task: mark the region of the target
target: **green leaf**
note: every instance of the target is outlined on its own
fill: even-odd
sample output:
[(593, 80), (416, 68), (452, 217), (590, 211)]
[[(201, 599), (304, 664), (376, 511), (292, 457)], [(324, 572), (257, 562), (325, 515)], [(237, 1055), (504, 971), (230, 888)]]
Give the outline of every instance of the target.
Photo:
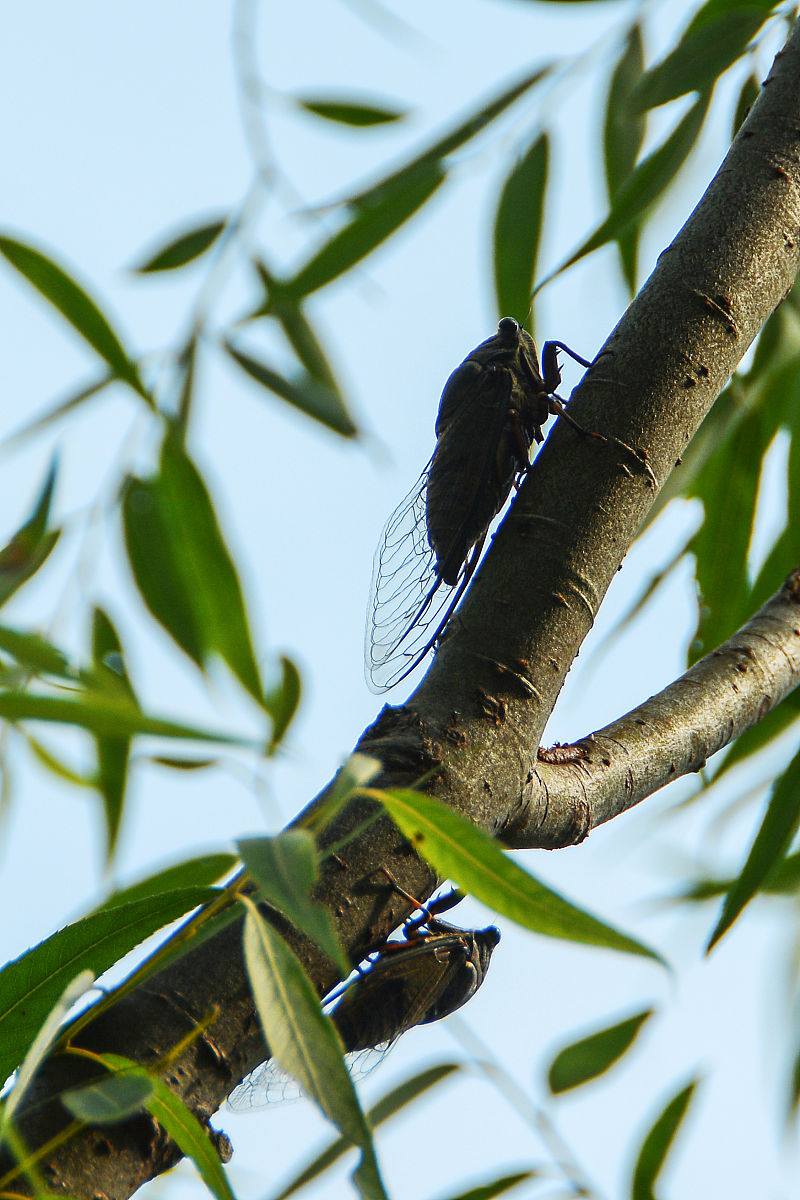
[(234, 360), (258, 383), (304, 413), (345, 437), (353, 437), (358, 431), (337, 393), (308, 374), (303, 373), (291, 381), (264, 363), (237, 348), (231, 342), (225, 342), (225, 348)]
[(362, 1195), (370, 1200), (385, 1200), (385, 1192), (380, 1177), (369, 1127), (361, 1110), (355, 1088), (344, 1062), (342, 1044), (333, 1022), (323, 1013), (315, 992), (299, 961), (276, 931), (263, 919), (254, 905), (248, 902), (244, 930), (245, 959), (254, 997), (267, 1043), (279, 1066), (297, 1079), (306, 1095), (313, 1099), (348, 1141), (361, 1149), (361, 1161), (353, 1177)]
[[(800, 851), (789, 855), (778, 861), (770, 869), (759, 888), (759, 893), (783, 896), (792, 895), (800, 890)], [(696, 881), (684, 890), (678, 898), (683, 901), (703, 902), (727, 893), (736, 881), (729, 878), (704, 878)]]
[(313, 837), (304, 830), (288, 830), (278, 835), (239, 839), (236, 844), (248, 873), (258, 884), (260, 897), (276, 908), (319, 946), (345, 978), (353, 967), (341, 948), (329, 911), (311, 900), (309, 893), (318, 876), (318, 865), (316, 845)]
[(57, 461), (54, 457), (43, 485), (30, 516), (0, 551), (0, 605), (4, 604), (23, 584), (35, 574), (46, 560), (60, 538), (60, 531), (47, 529), (57, 470)]
[(663, 144), (656, 149), (638, 165), (614, 197), (609, 215), (575, 252), (559, 267), (536, 287), (537, 293), (548, 283), (588, 254), (622, 235), (655, 204), (672, 182), (694, 145), (704, 121), (710, 98), (707, 94), (698, 98)]
[(760, 93), (761, 86), (760, 81), (755, 75), (750, 75), (745, 81), (742, 87), (736, 105), (731, 130), (731, 140), (735, 136), (749, 113), (752, 106)]
[(784, 856), (800, 823), (800, 751), (774, 785), (764, 818), (751, 848), (743, 870), (726, 895), (719, 919), (707, 946), (707, 952), (711, 950), (736, 919), (758, 890), (769, 873)]
[(62, 1092), (59, 1098), (61, 1102), (74, 1117), (86, 1124), (99, 1125), (112, 1125), (128, 1119), (143, 1108), (153, 1092), (153, 1083), (145, 1074), (126, 1074), (122, 1069), (119, 1073), (91, 1085)]
[[(460, 1069), (459, 1064), (443, 1064), (430, 1068), (407, 1080), (390, 1091), (367, 1112), (366, 1118), (370, 1128), (375, 1129), (415, 1100), (425, 1092), (451, 1076)], [(275, 1196), (272, 1200), (287, 1200), (335, 1164), (350, 1147), (350, 1143), (342, 1137), (335, 1139), (309, 1163)]]
[(683, 1089), (669, 1102), (644, 1139), (634, 1169), (631, 1188), (631, 1200), (655, 1200), (654, 1186), (662, 1169), (668, 1153), (691, 1100), (697, 1081), (693, 1081)]
[(79, 674), (69, 663), (64, 653), (41, 635), (12, 629), (8, 627), (0, 626), (0, 649), (11, 655), (34, 676), (45, 674), (75, 682)]
[(148, 394), (139, 376), (138, 370), (105, 316), (84, 290), (58, 265), (39, 251), (28, 245), (6, 236), (0, 236), (0, 252), (62, 315), (108, 365), (114, 377), (127, 384), (140, 395), (149, 400)]
[(171, 238), (157, 251), (152, 254), (139, 266), (132, 269), (139, 273), (152, 273), (179, 268), (195, 260), (208, 250), (226, 227), (226, 219), (220, 219), (189, 230)]
[[(131, 737), (97, 736), (95, 742), (97, 757), (97, 786), (103, 799), (106, 831), (106, 862), (110, 863), (116, 847), (123, 811), (131, 748)], [(136, 704), (136, 699), (128, 678), (121, 642), (111, 620), (101, 608), (94, 608), (92, 616), (92, 656), (96, 671), (112, 671), (123, 692)]]
[(544, 134), (537, 138), (513, 167), (503, 186), (495, 219), (494, 236), (494, 275), (498, 314), (513, 316), (520, 325), (525, 325), (528, 320), (542, 225), (548, 170), (549, 146), (548, 137)]
[(41, 416), (24, 424), (4, 439), (0, 445), (7, 450), (11, 447), (23, 442), (47, 428), (57, 420), (81, 406), (104, 390), (109, 384), (114, 382), (113, 376), (105, 373), (102, 378), (69, 394)]
[(408, 114), (407, 110), (332, 98), (298, 97), (294, 98), (301, 109), (329, 121), (356, 127), (366, 127), (386, 124), (404, 119)]
[(714, 783), (730, 769), (751, 755), (757, 753), (771, 742), (776, 739), (800, 717), (800, 690), (795, 690), (785, 697), (780, 704), (755, 725), (751, 727), (733, 742), (728, 752), (724, 757), (720, 766), (714, 775)]
[(405, 172), (396, 181), (388, 182), (369, 198), (360, 199), (349, 205), (352, 216), (345, 226), (331, 237), (292, 278), (282, 281), (282, 287), (294, 297), (303, 297), (318, 290), (340, 276), (373, 251), (427, 202), (446, 177), (446, 172), (439, 162), (423, 164)]
[(326, 789), (324, 795), (324, 799), (299, 818), (300, 825), (319, 835), (332, 820), (334, 816), (355, 791), (365, 787), (382, 771), (382, 764), (378, 759), (357, 752), (349, 756)]
[(286, 337), (307, 373), (328, 389), (336, 392), (344, 406), (334, 374), (319, 340), (304, 311), (302, 303), (286, 292), (281, 281), (274, 276), (262, 256), (253, 262), (266, 294), (264, 301), (255, 315), (272, 315), (279, 321)]
[(0, 973), (0, 1072), (4, 1079), (18, 1066), (32, 1044), (40, 1026), (68, 983), (87, 970), (96, 978), (132, 949), (164, 926), (215, 896), (216, 888), (194, 887), (158, 895), (92, 914), (65, 927), (5, 966)]
[(94, 790), (96, 785), (94, 774), (87, 776), (72, 768), (66, 763), (55, 755), (45, 746), (26, 731), (22, 731), (27, 745), (38, 762), (58, 779), (84, 789)]
[(173, 865), (112, 893), (96, 911), (104, 911), (163, 894), (196, 887), (209, 887), (231, 872), (238, 862), (236, 854), (221, 853), (195, 857)]
[(202, 670), (216, 653), (250, 694), (263, 707), (263, 691), (238, 575), (220, 529), (210, 495), (200, 474), (185, 452), (177, 433), (172, 431), (164, 438), (158, 474), (147, 480), (130, 478), (123, 492), (123, 517), (128, 558), (138, 587), (149, 611)]
[[(646, 125), (645, 117), (630, 112), (629, 99), (631, 92), (644, 72), (644, 52), (641, 28), (637, 21), (631, 26), (620, 56), (612, 72), (604, 117), (603, 140), (605, 176), (609, 200), (611, 204), (632, 174), (643, 143)], [(634, 227), (618, 235), (617, 241), (624, 273), (629, 289), (633, 294), (636, 284), (638, 245), (638, 230)]]
[(656, 107), (691, 91), (709, 92), (719, 76), (743, 55), (748, 43), (761, 27), (775, 2), (735, 4), (728, 0), (723, 5), (717, 0), (712, 0), (697, 13), (676, 47), (665, 59), (645, 73), (630, 98), (630, 103), (637, 112)]
[(381, 802), (416, 852), (432, 865), (440, 877), (448, 879), (483, 903), (529, 930), (544, 935), (644, 956), (664, 963), (658, 954), (640, 942), (620, 932), (577, 907), (526, 872), (489, 836), (441, 802), (409, 789), (396, 789), (387, 792), (374, 791), (369, 793)]
[(524, 1171), (502, 1176), (489, 1183), (472, 1188), (465, 1192), (461, 1191), (456, 1195), (451, 1196), (448, 1200), (491, 1200), (495, 1197), (505, 1194), (525, 1181), (540, 1177), (540, 1173), (536, 1171)]
[(552, 1094), (559, 1094), (583, 1084), (602, 1075), (614, 1065), (631, 1047), (644, 1023), (650, 1018), (653, 1010), (649, 1009), (627, 1019), (582, 1038), (561, 1050), (552, 1061), (548, 1073), (548, 1084)]
[(265, 698), (265, 706), (272, 720), (272, 731), (269, 752), (273, 753), (282, 741), (298, 708), (301, 695), (301, 679), (296, 666), (287, 656), (280, 656), (281, 679), (267, 691)]

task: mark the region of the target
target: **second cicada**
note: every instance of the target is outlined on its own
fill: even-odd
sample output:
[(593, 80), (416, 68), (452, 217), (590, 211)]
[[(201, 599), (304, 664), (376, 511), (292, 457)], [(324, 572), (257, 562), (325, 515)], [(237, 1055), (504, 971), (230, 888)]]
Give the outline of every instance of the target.
[(375, 557), (366, 639), (366, 675), (372, 691), (384, 692), (406, 677), (436, 644), (475, 572), (490, 526), (503, 507), (516, 481), (529, 468), (531, 444), (543, 441), (542, 427), (552, 413), (564, 413), (563, 404), (555, 394), (561, 378), (557, 355), (560, 347), (588, 368), (590, 364), (559, 342), (544, 343), (541, 369), (534, 340), (513, 318), (502, 318), (495, 334), (476, 347), (447, 379), (441, 398), (435, 428), (437, 440), (434, 452), (416, 484), (386, 523)]

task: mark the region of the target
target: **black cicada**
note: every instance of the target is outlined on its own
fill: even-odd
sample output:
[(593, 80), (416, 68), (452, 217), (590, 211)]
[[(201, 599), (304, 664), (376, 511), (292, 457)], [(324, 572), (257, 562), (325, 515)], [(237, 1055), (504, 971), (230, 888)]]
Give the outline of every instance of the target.
[(557, 351), (563, 348), (585, 366), (591, 365), (559, 342), (546, 342), (543, 348), (543, 374), (534, 340), (513, 318), (501, 319), (496, 333), (474, 349), (448, 379), (442, 394), (435, 428), (437, 443), (431, 458), (414, 487), (387, 521), (375, 558), (366, 642), (367, 681), (374, 692), (386, 691), (409, 674), (436, 643), (474, 574), (489, 528), (504, 505), (516, 481), (529, 467), (531, 445), (543, 441), (542, 428), (551, 413), (564, 413), (563, 404), (554, 392), (561, 380)]
[[(339, 1031), (346, 1050), (350, 1053), (351, 1073), (360, 1078), (379, 1063), (399, 1036), (414, 1026), (442, 1019), (464, 1005), (482, 985), (494, 949), (501, 937), (494, 925), (482, 930), (466, 930), (426, 915), (420, 923), (410, 922), (406, 927), (406, 941), (387, 942), (373, 960), (347, 983), (329, 1013)], [(239, 1112), (300, 1095), (290, 1079), (269, 1061), (256, 1068), (230, 1095), (227, 1106)], [(366, 1059), (360, 1051), (371, 1051)]]

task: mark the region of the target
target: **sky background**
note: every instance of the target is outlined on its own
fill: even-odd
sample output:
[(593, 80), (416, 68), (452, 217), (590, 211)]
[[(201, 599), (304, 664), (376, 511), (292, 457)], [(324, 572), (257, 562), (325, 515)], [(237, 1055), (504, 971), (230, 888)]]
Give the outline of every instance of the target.
[[(150, 368), (181, 332), (205, 276), (200, 264), (169, 279), (139, 280), (128, 270), (169, 233), (231, 211), (253, 182), (253, 125), (243, 121), (241, 75), (254, 60), (272, 90), (263, 94), (270, 153), (281, 174), (254, 230), (275, 268), (295, 263), (329, 219), (296, 215), (371, 178), (530, 67), (569, 52), (579, 62), (543, 110), (527, 101), (460, 158), (452, 179), (415, 221), (351, 275), (320, 293), (311, 309), (365, 436), (349, 445), (275, 402), (209, 353), (189, 447), (206, 473), (244, 580), (261, 653), (288, 652), (303, 670), (304, 699), (281, 760), (257, 769), (243, 757), (211, 772), (180, 775), (140, 762), (112, 880), (104, 879), (97, 800), (47, 777), (19, 746), (8, 758), (13, 797), (5, 810), (0, 858), (8, 919), (0, 927), (2, 959), (13, 957), (95, 903), (109, 884), (129, 881), (183, 855), (231, 845), (236, 836), (279, 828), (325, 784), (380, 708), (363, 681), (363, 628), (373, 555), (381, 527), (430, 456), (438, 396), (449, 373), (495, 326), (488, 245), (494, 206), (512, 154), (530, 141), (543, 114), (553, 136), (558, 203), (548, 210), (541, 274), (564, 258), (605, 210), (599, 154), (603, 85), (634, 6), (623, 2), (571, 5), (469, 0), (373, 7), (367, 0), (228, 5), (207, 0), (57, 6), (30, 0), (5, 11), (0, 76), (3, 230), (48, 250), (105, 302)], [(521, 855), (524, 865), (576, 901), (660, 948), (677, 968), (673, 979), (647, 963), (543, 940), (506, 926), (486, 984), (457, 1022), (414, 1030), (365, 1086), (368, 1103), (413, 1069), (463, 1053), (451, 1027), (471, 1027), (538, 1104), (547, 1063), (558, 1047), (586, 1030), (655, 1004), (663, 1016), (606, 1085), (586, 1088), (552, 1110), (559, 1132), (604, 1197), (623, 1195), (640, 1139), (665, 1102), (696, 1073), (706, 1077), (668, 1171), (665, 1196), (789, 1197), (799, 1164), (794, 1143), (775, 1140), (787, 1064), (776, 1032), (787, 1028), (786, 990), (774, 970), (791, 946), (755, 908), (706, 964), (701, 957), (713, 912), (680, 913), (662, 903), (687, 861), (733, 867), (741, 836), (759, 817), (752, 805), (725, 824), (677, 804), (697, 787), (689, 779), (566, 851)], [(69, 529), (50, 566), (8, 608), (8, 622), (42, 630), (79, 655), (87, 644), (81, 616), (88, 597), (105, 605), (121, 630), (141, 702), (157, 712), (257, 732), (257, 716), (220, 670), (209, 689), (144, 611), (127, 574), (115, 518), (100, 516), (124, 468), (147, 469), (154, 451), (154, 431), (128, 396), (110, 392), (37, 439), (0, 450), (2, 538), (27, 514), (55, 450), (61, 463), (56, 507)], [(680, 569), (625, 638), (602, 658), (592, 650), (698, 520), (690, 505), (673, 505), (630, 553), (562, 694), (546, 740), (570, 740), (597, 729), (681, 673), (695, 617), (690, 572)], [(387, 1184), (395, 1200), (437, 1197), (546, 1157), (536, 1136), (486, 1081), (465, 1070), (463, 1079), (381, 1133), (379, 1146)], [(8, 270), (0, 270), (0, 435), (5, 436), (93, 377), (94, 363), (66, 326)], [(219, 1115), (236, 1148), (230, 1179), (242, 1198), (266, 1196), (328, 1134), (324, 1120), (301, 1103), (245, 1116)], [(536, 312), (538, 340), (553, 336), (591, 358), (623, 312), (627, 301), (609, 248), (548, 287)], [(724, 155), (729, 117), (718, 117), (643, 242), (643, 278), (696, 203)], [(414, 113), (392, 131), (346, 132), (292, 111), (280, 91), (352, 94), (394, 101)], [(243, 313), (258, 293), (244, 268), (213, 293), (217, 325)], [(187, 1163), (140, 1194), (190, 1200), (205, 1194), (191, 1167)], [(647, 8), (649, 53), (681, 28), (683, 4)], [(79, 739), (45, 730), (41, 739), (79, 763), (89, 761)], [(254, 353), (279, 354), (268, 331), (255, 328), (245, 339)], [(453, 917), (464, 924), (486, 925), (492, 915), (466, 903)], [(309, 1196), (347, 1195), (343, 1174)], [(767, 506), (767, 521), (780, 519), (780, 495)], [(412, 687), (409, 680), (387, 698), (398, 704)], [(675, 117), (656, 113), (654, 131)]]

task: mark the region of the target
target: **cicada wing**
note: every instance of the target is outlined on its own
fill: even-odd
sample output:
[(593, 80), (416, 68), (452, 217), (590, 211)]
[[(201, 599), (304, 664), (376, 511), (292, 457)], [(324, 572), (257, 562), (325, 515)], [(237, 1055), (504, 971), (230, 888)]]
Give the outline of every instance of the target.
[(366, 675), (369, 686), (376, 693), (386, 691), (412, 670), (431, 648), (449, 615), (447, 607), (458, 587), (445, 585), (436, 569), (436, 556), (429, 542), (426, 515), (426, 497), (430, 463), (417, 482), (386, 523), (374, 559), (365, 644)]
[[(236, 1112), (255, 1111), (276, 1103), (289, 1103), (302, 1098), (305, 1094), (296, 1079), (271, 1059), (257, 1066), (230, 1094), (226, 1102), (226, 1108)], [(344, 1058), (349, 1072), (354, 1082), (360, 1081), (380, 1065), (395, 1041), (386, 1041), (376, 1046), (345, 1054)]]

